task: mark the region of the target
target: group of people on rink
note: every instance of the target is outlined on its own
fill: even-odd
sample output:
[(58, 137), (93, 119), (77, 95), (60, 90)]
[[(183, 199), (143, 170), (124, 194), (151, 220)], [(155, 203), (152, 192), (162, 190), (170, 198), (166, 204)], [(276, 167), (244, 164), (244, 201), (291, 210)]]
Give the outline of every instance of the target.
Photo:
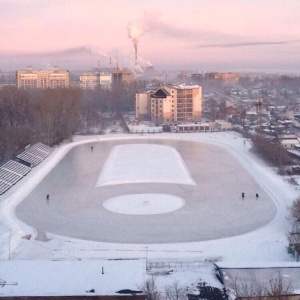
[[(245, 197), (245, 193), (243, 192), (241, 193), (243, 200)], [(257, 192), (256, 194), (256, 199), (260, 198), (259, 197), (259, 194)]]

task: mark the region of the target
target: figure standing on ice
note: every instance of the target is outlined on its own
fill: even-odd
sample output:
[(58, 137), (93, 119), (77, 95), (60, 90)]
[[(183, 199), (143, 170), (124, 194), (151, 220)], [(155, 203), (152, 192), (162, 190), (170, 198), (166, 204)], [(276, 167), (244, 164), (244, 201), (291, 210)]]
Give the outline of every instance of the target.
[(93, 146), (91, 146), (91, 150), (93, 153)]
[(243, 193), (242, 191), (242, 199), (244, 199), (245, 195), (244, 191)]
[(256, 194), (256, 199), (260, 198), (259, 197), (259, 194), (257, 192)]
[(47, 204), (49, 204), (49, 201), (50, 197), (48, 193), (46, 197)]

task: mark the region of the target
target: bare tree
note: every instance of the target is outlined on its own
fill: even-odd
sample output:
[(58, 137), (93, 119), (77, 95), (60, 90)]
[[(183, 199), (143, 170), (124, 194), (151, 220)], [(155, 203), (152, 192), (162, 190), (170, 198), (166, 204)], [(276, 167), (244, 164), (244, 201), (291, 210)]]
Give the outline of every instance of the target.
[(255, 275), (243, 277), (238, 274), (228, 275), (229, 279), (227, 284), (229, 288), (234, 294), (237, 297), (261, 297), (270, 295), (279, 297), (285, 295), (289, 294), (293, 291), (291, 280), (283, 276), (281, 270), (277, 269), (274, 271), (266, 278), (258, 280)]
[(228, 275), (229, 279), (228, 284), (228, 286), (233, 293), (234, 293), (236, 297), (260, 297), (264, 296), (268, 294), (268, 290), (264, 283), (262, 283), (258, 280), (257, 279), (255, 275), (253, 274), (249, 277), (242, 277), (237, 274), (233, 275)]
[(187, 299), (187, 294), (185, 289), (183, 285), (181, 285), (179, 281), (175, 281), (170, 284), (166, 286), (165, 287), (165, 298), (168, 300), (182, 300)]
[(256, 152), (260, 155), (267, 161), (275, 166), (279, 168), (281, 168), (286, 165), (292, 164), (292, 160), (289, 156), (286, 150), (279, 142), (277, 143), (271, 143), (266, 140), (263, 136), (259, 135), (256, 135), (252, 137), (253, 147), (255, 151)]
[(269, 285), (269, 295), (275, 296), (279, 296), (291, 294), (293, 290), (292, 283), (290, 279), (282, 276), (282, 271), (278, 269), (275, 273), (270, 274)]
[(138, 287), (141, 291), (142, 290), (145, 295), (147, 300), (161, 300), (161, 295), (157, 287), (155, 280), (155, 279), (152, 275), (151, 279), (146, 280), (142, 285)]
[(300, 198), (297, 198), (289, 208), (288, 211), (289, 212), (287, 217), (292, 223), (296, 222), (300, 222)]

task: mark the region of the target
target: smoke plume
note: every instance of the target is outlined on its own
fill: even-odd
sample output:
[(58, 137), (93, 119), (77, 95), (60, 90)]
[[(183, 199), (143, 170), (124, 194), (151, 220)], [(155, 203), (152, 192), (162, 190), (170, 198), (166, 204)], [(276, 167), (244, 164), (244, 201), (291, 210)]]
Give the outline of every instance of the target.
[[(173, 39), (184, 42), (195, 48), (219, 48), (242, 47), (251, 46), (274, 45), (284, 45), (288, 44), (299, 43), (300, 39), (288, 40), (284, 39), (272, 40), (269, 39), (257, 41), (254, 37), (250, 37), (214, 31), (205, 30), (197, 28), (191, 28), (179, 27), (175, 25), (164, 22), (157, 13), (153, 13), (145, 12), (142, 18), (136, 21), (128, 23), (128, 35), (132, 40), (135, 46), (136, 47), (141, 37), (145, 34), (154, 35)], [(217, 43), (214, 41), (222, 41), (221, 43)]]

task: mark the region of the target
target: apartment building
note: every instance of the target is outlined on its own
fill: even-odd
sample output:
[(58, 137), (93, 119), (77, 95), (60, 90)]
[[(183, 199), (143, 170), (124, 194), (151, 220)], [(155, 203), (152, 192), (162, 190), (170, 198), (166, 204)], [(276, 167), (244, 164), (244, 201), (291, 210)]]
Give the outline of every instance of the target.
[(21, 89), (36, 89), (57, 88), (64, 88), (69, 87), (70, 81), (69, 71), (56, 69), (52, 70), (38, 70), (29, 69), (25, 70), (18, 70), (16, 73), (17, 87)]
[(85, 73), (82, 73), (80, 76), (80, 88), (85, 89), (93, 89), (101, 87), (104, 88), (109, 89), (111, 88), (112, 80), (112, 74), (105, 74), (94, 72), (89, 72)]
[(142, 120), (149, 120), (156, 124), (169, 124), (179, 122), (183, 122), (200, 121), (202, 114), (202, 88), (198, 85), (189, 86), (183, 85), (165, 85), (155, 90), (141, 91), (136, 94), (136, 118)]
[(127, 84), (133, 82), (134, 78), (134, 74), (129, 70), (128, 69), (124, 69), (122, 70), (118, 69), (118, 70), (112, 73), (113, 82), (116, 83), (123, 83)]
[(99, 74), (95, 73), (91, 73), (87, 72), (88, 73), (82, 73), (80, 76), (80, 88), (85, 89), (95, 89), (98, 85), (99, 87)]
[(239, 74), (237, 73), (228, 72), (228, 73), (211, 72), (209, 73), (205, 73), (204, 78), (212, 80), (213, 79), (227, 81), (238, 81), (239, 79)]

